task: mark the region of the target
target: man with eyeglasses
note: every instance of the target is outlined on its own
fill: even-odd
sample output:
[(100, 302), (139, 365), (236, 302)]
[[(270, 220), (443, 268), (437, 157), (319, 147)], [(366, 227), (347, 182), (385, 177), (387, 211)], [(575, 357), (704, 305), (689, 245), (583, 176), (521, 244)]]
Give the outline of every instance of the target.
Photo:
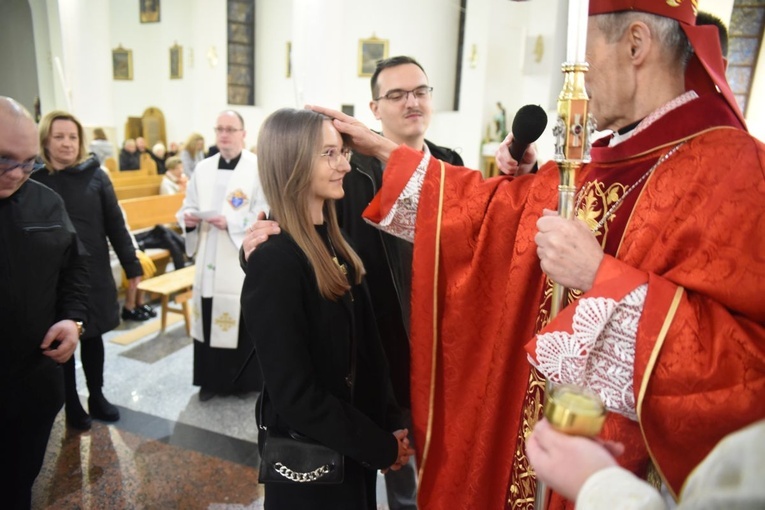
[(0, 362), (0, 457), (9, 468), (0, 479), (0, 491), (6, 509), (28, 509), (31, 505), (31, 488), (41, 468), (53, 423), (64, 403), (64, 376), (61, 366), (75, 351), (86, 320), (89, 284), (84, 252), (60, 196), (47, 187), (29, 179), (32, 173), (42, 167), (35, 159), (39, 152), (39, 140), (36, 126), (30, 115), (19, 103), (8, 97), (0, 97), (0, 326), (3, 338), (3, 355)]
[(244, 238), (246, 227), (254, 221), (258, 212), (269, 210), (258, 176), (257, 157), (252, 153), (243, 149), (246, 133), (243, 119), (238, 112), (228, 110), (219, 114), (214, 130), (219, 153), (198, 163), (188, 185), (183, 205), (177, 216), (184, 232), (187, 256), (196, 256), (196, 269), (192, 301), (193, 313), (192, 336), (194, 340), (194, 368), (193, 385), (200, 386), (199, 399), (205, 402), (216, 395), (241, 394), (260, 390), (262, 382), (258, 363), (248, 363), (243, 373), (237, 377), (252, 348), (252, 342), (246, 332), (240, 316), (240, 296), (244, 275), (237, 266), (238, 252)]
[[(366, 277), (375, 311), (379, 331), (389, 364), (394, 392), (401, 407), (407, 411), (410, 407), (410, 384), (409, 333), (412, 244), (368, 225), (360, 215), (380, 188), (385, 167), (381, 161), (372, 157), (354, 153), (351, 159), (352, 170), (344, 179), (345, 197), (338, 202), (338, 214), (340, 225), (349, 235), (367, 270)], [(398, 56), (379, 61), (371, 79), (372, 99), (368, 105), (381, 124), (383, 136), (399, 144), (430, 153), (432, 157), (457, 165), (463, 165), (460, 155), (451, 149), (439, 146), (425, 139), (432, 115), (432, 88), (423, 67), (413, 58), (406, 56)], [(416, 472), (413, 456), (410, 463), (397, 471), (388, 471), (385, 475), (388, 503), (391, 510), (416, 508)]]

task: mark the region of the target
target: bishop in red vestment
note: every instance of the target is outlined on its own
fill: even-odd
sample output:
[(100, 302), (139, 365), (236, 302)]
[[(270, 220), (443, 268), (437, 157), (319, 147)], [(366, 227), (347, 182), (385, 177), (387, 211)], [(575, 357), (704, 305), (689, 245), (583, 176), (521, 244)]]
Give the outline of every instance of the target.
[[(598, 392), (611, 410), (601, 437), (626, 444), (620, 463), (642, 477), (653, 473), (675, 495), (695, 465), (727, 434), (765, 416), (765, 207), (765, 146), (748, 134), (722, 73), (722, 62), (715, 31), (695, 31), (693, 2), (666, 3), (648, 0), (590, 0), (590, 15), (634, 10), (676, 20), (696, 51), (684, 81), (674, 54), (669, 60), (650, 20), (633, 19), (610, 41), (597, 17), (590, 16), (588, 88), (593, 97), (592, 112), (604, 128), (629, 129), (592, 147), (592, 161), (578, 173), (577, 220), (542, 215), (557, 204), (558, 171), (554, 164), (544, 165), (535, 176), (484, 180), (478, 172), (448, 165), (405, 147), (394, 149), (349, 117), (324, 109), (358, 149), (387, 160), (383, 187), (364, 215), (390, 232), (414, 239), (412, 310), (412, 407), (420, 469), (419, 501), (421, 509), (466, 509), (533, 508), (536, 481), (525, 457), (524, 440), (538, 418), (543, 401), (544, 376), (563, 382), (582, 382)], [(548, 276), (575, 290), (570, 303), (552, 322), (549, 318), (551, 286)], [(550, 507), (571, 507), (570, 503), (553, 496)], [(593, 244), (598, 254), (593, 268)]]

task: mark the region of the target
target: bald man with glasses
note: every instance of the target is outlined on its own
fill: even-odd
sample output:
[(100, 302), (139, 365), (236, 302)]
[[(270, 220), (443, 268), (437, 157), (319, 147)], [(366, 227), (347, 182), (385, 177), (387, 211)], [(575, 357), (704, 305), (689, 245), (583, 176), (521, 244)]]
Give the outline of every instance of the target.
[(5, 509), (30, 509), (32, 485), (41, 468), (53, 423), (64, 403), (64, 377), (61, 365), (73, 355), (85, 326), (89, 286), (84, 252), (60, 196), (47, 187), (29, 179), (31, 174), (43, 166), (36, 161), (39, 145), (37, 128), (29, 113), (17, 102), (7, 97), (0, 97), (0, 321), (3, 338), (3, 354), (0, 358), (0, 457), (8, 468), (0, 480), (0, 489)]

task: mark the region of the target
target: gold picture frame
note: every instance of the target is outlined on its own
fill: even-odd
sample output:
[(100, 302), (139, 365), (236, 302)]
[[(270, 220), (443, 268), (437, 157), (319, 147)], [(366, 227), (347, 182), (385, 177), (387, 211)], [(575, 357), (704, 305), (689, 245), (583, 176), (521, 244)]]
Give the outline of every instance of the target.
[(286, 78), (291, 78), (292, 74), (292, 46), (291, 41), (286, 41)]
[(183, 76), (183, 47), (176, 43), (171, 47), (169, 51), (170, 59), (170, 79), (181, 79)]
[(112, 50), (113, 78), (115, 80), (133, 80), (133, 73), (132, 50), (124, 49), (121, 45), (117, 48)]
[(141, 23), (155, 23), (160, 22), (160, 0), (139, 0), (140, 20)]
[(387, 39), (380, 39), (374, 36), (369, 39), (359, 39), (358, 58), (358, 77), (367, 77), (372, 76), (376, 67), (378, 61), (384, 59), (388, 58), (388, 47), (389, 43)]

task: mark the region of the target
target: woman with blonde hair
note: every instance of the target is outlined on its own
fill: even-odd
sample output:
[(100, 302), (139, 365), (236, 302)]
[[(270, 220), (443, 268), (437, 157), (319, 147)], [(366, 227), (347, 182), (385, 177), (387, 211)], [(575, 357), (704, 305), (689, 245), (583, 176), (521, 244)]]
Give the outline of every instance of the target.
[[(65, 365), (66, 420), (70, 426), (83, 430), (91, 429), (91, 417), (112, 422), (120, 418), (119, 410), (106, 399), (103, 393), (105, 355), (102, 335), (120, 324), (120, 314), (117, 291), (111, 269), (107, 237), (117, 254), (131, 286), (137, 286), (143, 273), (109, 177), (101, 168), (97, 159), (86, 151), (82, 125), (73, 115), (62, 111), (53, 111), (46, 115), (40, 123), (40, 144), (46, 171), (35, 172), (32, 177), (56, 191), (62, 198), (79, 238), (88, 252), (88, 267), (91, 290), (88, 307), (88, 319), (80, 343), (81, 359), (89, 392), (88, 405), (90, 414), (86, 413), (81, 405), (76, 385), (74, 356)], [(123, 309), (123, 318), (128, 311)]]
[(91, 153), (95, 154), (98, 159), (100, 164), (103, 164), (106, 159), (110, 157), (114, 157), (114, 147), (107, 139), (105, 132), (102, 128), (98, 127), (93, 130), (93, 139), (88, 148)]
[(180, 153), (180, 157), (183, 164), (184, 171), (188, 177), (191, 177), (197, 163), (206, 157), (204, 150), (205, 146), (204, 138), (198, 133), (192, 133), (185, 143), (183, 149)]
[[(257, 146), (259, 175), (274, 219), (280, 224), (281, 233), (271, 236), (249, 256), (242, 294), (242, 312), (263, 373), (264, 387), (258, 405), (263, 405), (260, 427), (288, 434), (299, 433), (345, 456), (343, 482), (333, 484), (295, 483), (265, 483), (265, 509), (376, 509), (376, 469), (399, 469), (412, 453), (390, 385), (388, 370), (363, 276), (364, 266), (339, 229), (334, 201), (343, 197), (343, 177), (350, 171), (349, 152), (329, 118), (308, 110), (281, 109), (268, 117), (262, 127)], [(271, 472), (277, 464), (260, 467)], [(257, 443), (264, 445), (264, 436)]]

